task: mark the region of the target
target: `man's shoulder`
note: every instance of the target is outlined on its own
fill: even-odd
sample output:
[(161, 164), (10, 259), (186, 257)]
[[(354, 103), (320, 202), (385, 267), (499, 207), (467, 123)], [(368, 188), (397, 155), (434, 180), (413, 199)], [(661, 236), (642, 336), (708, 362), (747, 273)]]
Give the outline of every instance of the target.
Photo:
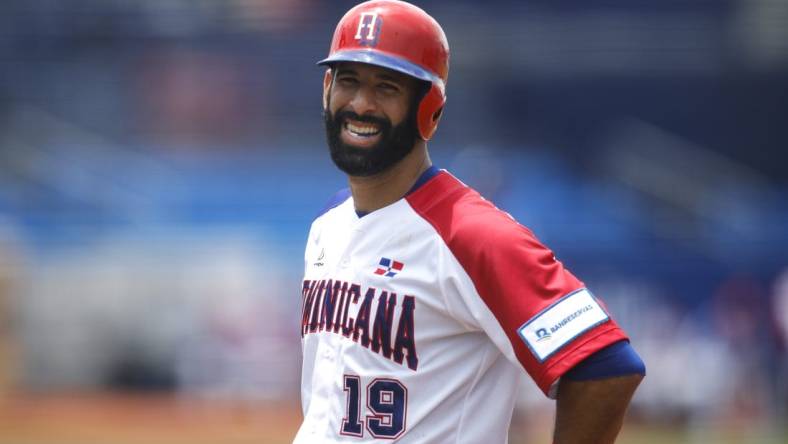
[(419, 215), (433, 226), (448, 245), (456, 247), (460, 246), (477, 250), (508, 245), (524, 237), (532, 238), (532, 233), (506, 212), (500, 209), (473, 189), (446, 171), (442, 171), (417, 191), (408, 196), (408, 202)]
[(351, 192), (349, 188), (343, 188), (335, 193), (331, 197), (317, 214), (314, 218), (315, 221), (333, 209), (341, 205), (352, 197)]

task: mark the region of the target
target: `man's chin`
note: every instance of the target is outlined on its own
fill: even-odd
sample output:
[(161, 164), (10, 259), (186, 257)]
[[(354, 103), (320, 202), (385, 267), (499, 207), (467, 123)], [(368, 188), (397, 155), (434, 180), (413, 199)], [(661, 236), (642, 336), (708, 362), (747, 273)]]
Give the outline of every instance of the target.
[(377, 146), (365, 148), (342, 144), (337, 151), (332, 152), (332, 159), (337, 166), (339, 168), (348, 175), (360, 177), (366, 177), (374, 175), (382, 171), (385, 167), (377, 162), (374, 155), (375, 150)]

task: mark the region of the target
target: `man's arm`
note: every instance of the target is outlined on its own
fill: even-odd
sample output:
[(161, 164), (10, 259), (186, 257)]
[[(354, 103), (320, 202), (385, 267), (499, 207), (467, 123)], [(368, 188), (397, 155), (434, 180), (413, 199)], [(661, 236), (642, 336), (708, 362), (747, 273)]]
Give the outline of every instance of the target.
[(626, 410), (635, 391), (643, 376), (639, 374), (628, 375), (596, 380), (575, 381), (563, 378), (558, 385), (557, 407), (554, 444), (613, 444), (621, 428)]

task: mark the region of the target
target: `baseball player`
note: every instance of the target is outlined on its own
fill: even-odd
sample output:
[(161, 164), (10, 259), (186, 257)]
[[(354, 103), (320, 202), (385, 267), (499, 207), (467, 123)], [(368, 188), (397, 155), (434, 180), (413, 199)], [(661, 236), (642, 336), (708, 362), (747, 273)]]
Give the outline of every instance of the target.
[(318, 63), (326, 67), (323, 99), (326, 133), (332, 161), (348, 175), (350, 188), (339, 192), (313, 222), (306, 247), (301, 330), (303, 350), (302, 401), (304, 419), (295, 439), (297, 444), (395, 442), (408, 443), (506, 443), (520, 374), (525, 370), (546, 396), (558, 399), (554, 443), (611, 443), (616, 439), (629, 401), (645, 372), (644, 365), (602, 303), (525, 228), (446, 171), (431, 165), (426, 143), (435, 133), (445, 101), (449, 61), (449, 44), (439, 24), (423, 10), (400, 0), (374, 0), (357, 5), (345, 14), (335, 30), (328, 57)]

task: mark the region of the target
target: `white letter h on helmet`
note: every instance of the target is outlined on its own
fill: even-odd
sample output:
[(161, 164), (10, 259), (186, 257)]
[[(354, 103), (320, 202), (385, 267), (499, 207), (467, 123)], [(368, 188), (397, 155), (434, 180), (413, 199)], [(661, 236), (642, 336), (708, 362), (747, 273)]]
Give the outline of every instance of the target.
[[(377, 21), (378, 13), (372, 13), (366, 12), (361, 14), (356, 34), (354, 39), (363, 40), (375, 40), (375, 25)], [(362, 36), (362, 30), (365, 28), (369, 29), (366, 36)]]

